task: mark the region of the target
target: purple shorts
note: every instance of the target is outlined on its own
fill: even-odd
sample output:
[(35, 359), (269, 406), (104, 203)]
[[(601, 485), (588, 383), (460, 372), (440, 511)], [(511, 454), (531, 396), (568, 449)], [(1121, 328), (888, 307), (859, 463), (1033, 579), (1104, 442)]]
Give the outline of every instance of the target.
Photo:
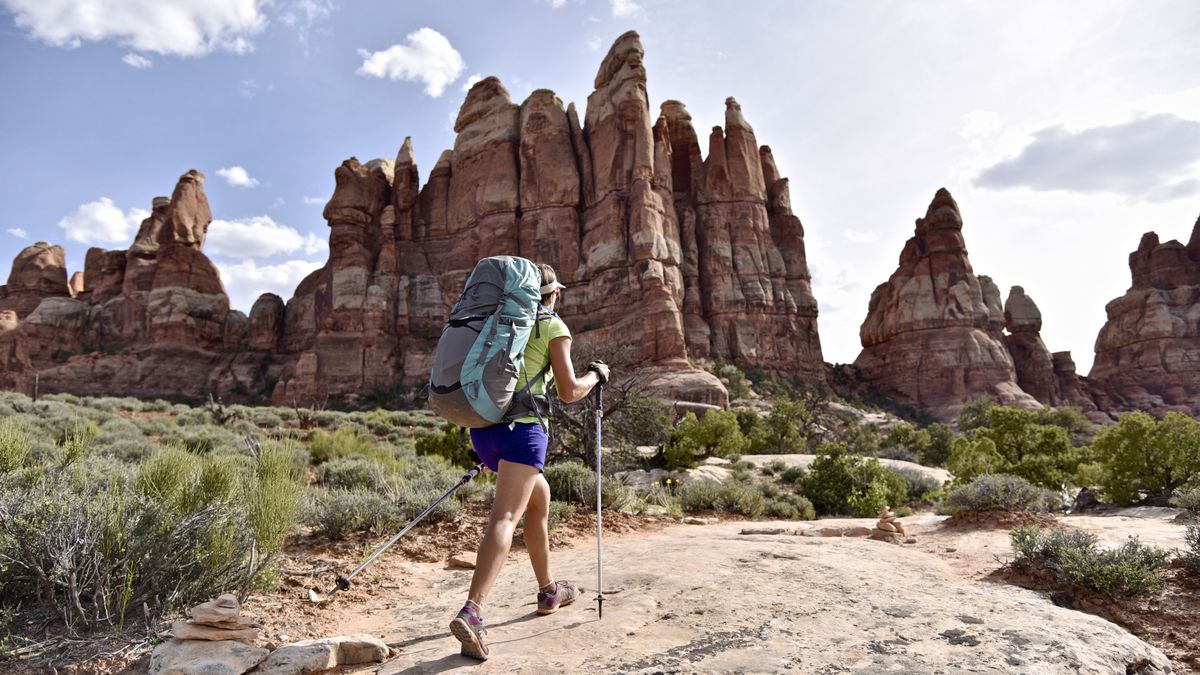
[(481, 460), (493, 471), (497, 471), (500, 459), (536, 467), (540, 473), (543, 469), (547, 451), (548, 435), (544, 427), (538, 422), (526, 423), (516, 422), (510, 429), (509, 425), (500, 424), (470, 430), (470, 435), (474, 449)]

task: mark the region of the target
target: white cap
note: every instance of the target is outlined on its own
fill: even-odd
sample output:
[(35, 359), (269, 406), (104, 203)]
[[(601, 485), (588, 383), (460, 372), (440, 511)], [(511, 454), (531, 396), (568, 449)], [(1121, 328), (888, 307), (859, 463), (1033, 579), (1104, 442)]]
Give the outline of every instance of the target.
[(556, 280), (540, 287), (539, 291), (542, 296), (547, 295), (555, 290), (562, 289), (566, 287)]

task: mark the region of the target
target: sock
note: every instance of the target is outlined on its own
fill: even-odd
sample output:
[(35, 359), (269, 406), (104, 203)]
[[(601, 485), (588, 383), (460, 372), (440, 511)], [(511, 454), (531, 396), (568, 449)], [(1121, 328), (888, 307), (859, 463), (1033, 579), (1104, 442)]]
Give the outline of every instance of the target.
[(555, 581), (539, 588), (539, 592), (552, 593), (557, 592), (557, 582)]

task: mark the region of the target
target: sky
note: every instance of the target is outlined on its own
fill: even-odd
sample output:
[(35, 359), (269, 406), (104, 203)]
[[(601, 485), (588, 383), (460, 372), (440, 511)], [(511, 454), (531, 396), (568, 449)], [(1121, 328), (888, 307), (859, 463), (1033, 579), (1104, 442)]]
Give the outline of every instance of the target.
[(328, 229), (320, 214), (334, 187), (333, 171), (345, 158), (394, 158), (405, 136), (412, 135), (422, 180), (453, 139), (452, 123), (470, 82), (496, 74), (518, 102), (543, 87), (583, 109), (601, 58), (618, 35), (633, 28), (642, 36), (652, 110), (669, 98), (686, 102), (701, 140), (723, 118), (725, 97), (736, 96), (760, 143), (770, 145), (782, 173), (790, 178), (793, 209), (803, 222), (825, 360), (851, 363), (861, 349), (858, 333), (873, 289), (895, 271), (901, 249), (938, 188), (948, 188), (960, 205), (971, 264), (1001, 287), (1022, 286), (1043, 312), (1042, 337), (1051, 351), (1071, 350), (1081, 373), (1088, 372), (1107, 303), (1130, 287), (1128, 256), (1146, 231), (1186, 242), (1200, 212), (1200, 10), (1195, 0), (994, 2), (861, 0), (708, 2), (703, 0), (471, 0), (430, 2), (369, 0), (0, 0), (0, 259), (9, 260), (31, 242), (46, 240), (66, 246), (69, 270), (80, 270), (88, 247), (127, 248), (156, 195), (169, 195), (178, 177), (193, 167), (204, 172), (214, 217), (205, 250), (218, 266), (235, 307), (244, 311), (266, 290), (288, 298), (301, 278), (326, 261)]

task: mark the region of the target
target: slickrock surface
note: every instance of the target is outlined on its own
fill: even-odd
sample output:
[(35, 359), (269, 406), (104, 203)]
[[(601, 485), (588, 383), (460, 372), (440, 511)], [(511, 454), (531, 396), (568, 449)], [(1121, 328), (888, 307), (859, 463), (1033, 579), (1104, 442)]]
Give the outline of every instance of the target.
[(970, 264), (962, 233), (963, 221), (956, 203), (948, 191), (939, 189), (923, 218), (917, 219), (915, 235), (906, 242), (897, 271), (872, 293), (868, 314), (859, 332), (864, 349), (854, 363), (864, 380), (889, 397), (928, 411), (938, 419), (953, 419), (967, 400), (990, 395), (1003, 403), (1034, 407), (1040, 404), (1018, 386), (1015, 366), (1002, 338), (1005, 319), (998, 289), (988, 276), (976, 276)]
[(606, 540), (604, 618), (596, 620), (594, 547), (582, 546), (552, 553), (556, 574), (585, 586), (579, 601), (547, 617), (535, 614), (533, 579), (523, 554), (513, 555), (483, 612), (493, 655), (484, 664), (462, 657), (445, 627), (465, 595), (471, 572), (445, 570), (437, 564), (411, 566), (412, 591), (389, 598), (388, 607), (368, 621), (400, 654), (383, 665), (380, 673), (493, 672), (579, 672), (1016, 673), (1125, 672), (1128, 665), (1143, 663), (1141, 673), (1164, 673), (1169, 665), (1162, 653), (1111, 623), (1087, 614), (1058, 607), (1041, 595), (1015, 587), (963, 578), (944, 560), (909, 545), (892, 545), (865, 538), (793, 536), (794, 523), (762, 523), (787, 527), (779, 535), (738, 535), (745, 523), (717, 523), (703, 527), (675, 526), (649, 535)]
[(1129, 257), (1133, 285), (1122, 297), (1112, 300), (1106, 307), (1108, 320), (1097, 337), (1095, 362), (1088, 378), (1110, 398), (1113, 406), (1165, 412), (1173, 410), (1200, 415), (1200, 222), (1198, 218), (1187, 245), (1174, 240), (1162, 244), (1154, 232), (1144, 234), (1138, 248)]

